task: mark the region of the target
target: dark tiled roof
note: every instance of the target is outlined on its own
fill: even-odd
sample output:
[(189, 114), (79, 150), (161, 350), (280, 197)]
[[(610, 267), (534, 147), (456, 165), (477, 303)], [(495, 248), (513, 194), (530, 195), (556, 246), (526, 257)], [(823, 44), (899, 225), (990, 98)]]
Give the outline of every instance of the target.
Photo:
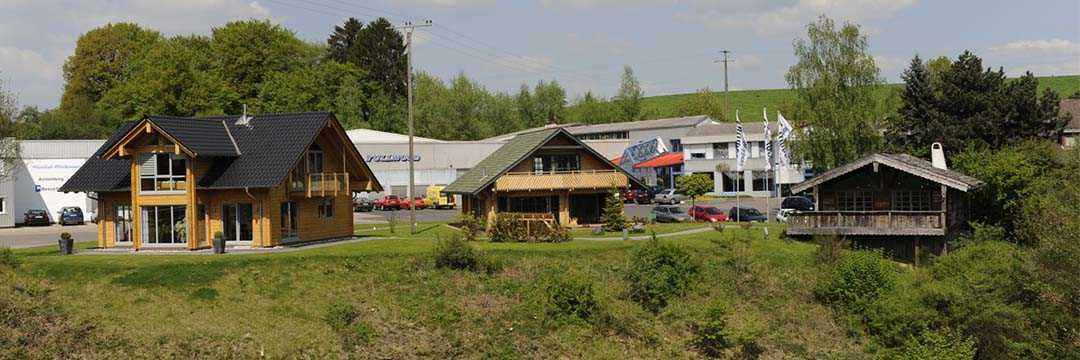
[(1080, 99), (1065, 99), (1061, 100), (1059, 110), (1061, 114), (1070, 117), (1064, 130), (1072, 132), (1080, 132)]
[(148, 120), (169, 135), (174, 137), (183, 145), (200, 157), (207, 156), (238, 156), (237, 148), (226, 128), (224, 118), (216, 118), (198, 119), (162, 116), (149, 116)]
[(624, 173), (635, 187), (645, 187), (636, 178), (626, 172), (621, 167), (617, 166), (561, 127), (553, 127), (547, 129), (521, 134), (512, 139), (445, 188), (443, 193), (470, 194), (475, 194), (486, 188), (500, 176), (528, 157), (538, 149), (557, 135), (562, 134), (593, 154), (597, 158), (605, 162), (611, 167)]
[(984, 184), (979, 180), (956, 171), (936, 168), (931, 162), (906, 154), (871, 154), (852, 162), (829, 170), (811, 179), (795, 185), (790, 189), (793, 193), (805, 191), (815, 186), (844, 175), (858, 169), (876, 162), (910, 174), (966, 192)]
[(107, 160), (101, 159), (102, 154), (129, 132), (136, 122), (129, 122), (120, 126), (100, 148), (58, 189), (62, 192), (74, 192), (79, 191), (92, 192), (126, 191), (130, 189), (130, 160), (118, 158)]
[[(270, 187), (278, 185), (300, 159), (303, 153), (333, 117), (332, 113), (322, 112), (259, 115), (252, 117), (247, 124), (236, 124), (239, 116), (223, 116), (204, 118), (175, 118), (153, 117), (158, 120), (165, 119), (166, 125), (155, 123), (171, 135), (195, 140), (205, 152), (191, 149), (200, 155), (199, 159), (212, 161), (210, 169), (197, 180), (197, 187), (203, 189), (214, 189), (252, 187)], [(130, 188), (130, 159), (101, 160), (100, 156), (128, 132), (136, 122), (131, 122), (120, 128), (98, 151), (60, 190), (67, 192), (79, 191), (88, 192), (122, 191)], [(211, 129), (221, 126), (222, 132), (205, 136), (195, 133), (200, 129)], [(235, 142), (228, 140), (228, 151), (219, 134), (231, 135)], [(191, 145), (178, 138), (186, 147)]]

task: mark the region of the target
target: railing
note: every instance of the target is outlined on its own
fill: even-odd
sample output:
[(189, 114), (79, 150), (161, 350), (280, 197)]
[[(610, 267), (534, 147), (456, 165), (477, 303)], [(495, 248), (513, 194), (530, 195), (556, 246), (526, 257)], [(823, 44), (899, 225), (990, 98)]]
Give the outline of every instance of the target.
[(615, 170), (579, 170), (575, 171), (518, 172), (513, 172), (505, 174), (496, 181), (494, 189), (498, 191), (541, 190), (572, 189), (607, 189), (613, 186), (625, 188), (628, 184), (628, 180), (625, 174)]
[(336, 196), (341, 193), (349, 193), (348, 173), (312, 173), (299, 178), (293, 178), (290, 183), (290, 191), (295, 192), (305, 192), (307, 197), (332, 195)]
[(885, 211), (822, 211), (798, 212), (791, 215), (788, 221), (788, 233), (799, 235), (826, 234), (855, 235), (944, 235), (944, 213), (940, 211)]

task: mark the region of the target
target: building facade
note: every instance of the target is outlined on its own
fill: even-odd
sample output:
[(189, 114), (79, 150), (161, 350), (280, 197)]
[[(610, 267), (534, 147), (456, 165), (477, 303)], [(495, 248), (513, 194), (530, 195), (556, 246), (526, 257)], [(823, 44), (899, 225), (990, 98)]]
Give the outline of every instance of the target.
[(381, 186), (331, 113), (298, 113), (202, 118), (150, 117), (123, 125), (59, 190), (87, 193), (99, 202), (98, 243), (100, 247), (200, 249), (210, 247), (213, 238), (221, 236), (229, 246), (273, 247), (281, 244), (351, 236), (353, 232), (352, 191), (381, 191)]
[(64, 193), (57, 190), (95, 153), (105, 140), (23, 140), (16, 143), (19, 147), (18, 158), (12, 164), (12, 169), (4, 172), (5, 176), (0, 181), (0, 227), (8, 227), (23, 223), (23, 213), (31, 209), (41, 209), (49, 213), (52, 220), (56, 221), (61, 207), (80, 207), (89, 221), (96, 210), (96, 202), (81, 193)]
[[(753, 196), (775, 196), (781, 193), (777, 187), (802, 182), (805, 178), (803, 166), (797, 164), (784, 167), (776, 166), (771, 171), (766, 161), (764, 128), (757, 123), (746, 123), (743, 128), (748, 147), (747, 159), (741, 172), (736, 168), (736, 125), (732, 123), (702, 125), (689, 132), (683, 140), (684, 173), (704, 174), (714, 180), (714, 194), (727, 196), (735, 194)], [(772, 158), (774, 163), (777, 155), (776, 146), (774, 141)], [(770, 124), (772, 133), (776, 134), (776, 124)]]

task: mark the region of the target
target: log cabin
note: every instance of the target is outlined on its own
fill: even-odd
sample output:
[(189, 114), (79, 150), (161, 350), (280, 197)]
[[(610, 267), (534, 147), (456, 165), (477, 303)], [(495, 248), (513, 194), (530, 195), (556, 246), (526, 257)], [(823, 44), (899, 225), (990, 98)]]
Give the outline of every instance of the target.
[(518, 213), (533, 219), (541, 219), (559, 226), (577, 226), (599, 223), (603, 207), (612, 189), (644, 188), (642, 183), (561, 127), (554, 127), (517, 135), (444, 189), (444, 193), (462, 195), (462, 214), (475, 216), (491, 224), (498, 213)]
[(228, 116), (190, 118), (151, 116), (122, 125), (59, 190), (65, 192), (85, 192), (98, 202), (98, 246), (102, 248), (164, 248), (196, 250), (211, 247), (214, 235), (220, 235), (230, 247), (271, 247), (291, 243), (349, 237), (353, 235), (352, 192), (381, 191), (382, 187), (347, 136), (339, 121), (330, 112)]
[[(871, 154), (855, 161), (829, 170), (816, 177), (791, 187), (793, 193), (810, 192), (815, 203), (814, 211), (799, 212), (792, 215), (788, 221), (787, 234), (796, 236), (835, 235), (863, 241), (864, 245), (884, 247), (898, 257), (917, 260), (919, 248), (928, 247), (935, 253), (946, 251), (947, 241), (966, 231), (969, 211), (968, 193), (982, 185), (979, 180), (946, 168), (942, 154), (938, 165), (906, 154)], [(935, 144), (934, 152), (940, 154), (940, 146)]]

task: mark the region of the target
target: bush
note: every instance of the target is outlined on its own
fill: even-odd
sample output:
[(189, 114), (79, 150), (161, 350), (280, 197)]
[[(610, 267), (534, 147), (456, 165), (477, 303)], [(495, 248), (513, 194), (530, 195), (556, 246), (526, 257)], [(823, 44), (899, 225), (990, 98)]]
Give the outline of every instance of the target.
[(9, 268), (13, 269), (19, 267), (19, 262), (17, 258), (11, 249), (3, 246), (0, 250), (0, 268)]
[(834, 264), (841, 258), (843, 250), (850, 247), (850, 242), (843, 237), (836, 235), (819, 235), (813, 237), (814, 242), (819, 245), (816, 251), (816, 258), (819, 263), (826, 264)]
[(501, 266), (492, 258), (480, 251), (475, 249), (459, 235), (455, 234), (445, 240), (437, 239), (434, 250), (435, 267), (440, 268), (448, 268), (458, 270), (465, 270), (477, 272), (482, 272), (490, 274), (497, 272)]
[(946, 329), (941, 331), (925, 331), (918, 336), (910, 339), (895, 357), (896, 359), (915, 360), (969, 360), (975, 357), (975, 342), (959, 333)]
[(556, 318), (576, 318), (588, 321), (602, 314), (602, 309), (593, 288), (592, 283), (582, 276), (570, 273), (565, 275), (552, 277), (545, 288), (548, 305), (548, 314)]
[(722, 302), (717, 302), (707, 308), (701, 318), (691, 324), (691, 329), (693, 336), (691, 342), (692, 346), (704, 355), (708, 357), (720, 357), (725, 350), (733, 346), (734, 342), (730, 333), (727, 327), (728, 306)]
[(335, 302), (330, 305), (323, 320), (341, 337), (342, 346), (347, 350), (357, 346), (370, 343), (377, 335), (376, 331), (367, 324), (361, 320), (361, 312), (352, 305), (342, 302)]
[(667, 305), (670, 299), (685, 293), (699, 271), (699, 266), (688, 252), (672, 244), (663, 244), (657, 241), (654, 233), (652, 240), (646, 244), (638, 247), (632, 251), (626, 278), (629, 283), (629, 297), (651, 312), (656, 313)]
[(477, 217), (471, 214), (462, 214), (459, 218), (460, 229), (466, 241), (476, 241), (480, 233), (484, 231), (485, 224)]
[(552, 225), (546, 224), (542, 222), (534, 220), (532, 224), (526, 224), (527, 220), (521, 214), (509, 213), (501, 213), (496, 216), (494, 224), (489, 230), (489, 239), (493, 242), (554, 242), (552, 243), (564, 242), (572, 240), (572, 236), (568, 230), (556, 224)]
[(880, 251), (861, 250), (845, 255), (834, 268), (831, 274), (817, 290), (818, 295), (827, 302), (838, 306), (857, 314), (864, 314), (867, 307), (881, 296), (894, 288), (896, 283), (896, 268), (885, 259)]

